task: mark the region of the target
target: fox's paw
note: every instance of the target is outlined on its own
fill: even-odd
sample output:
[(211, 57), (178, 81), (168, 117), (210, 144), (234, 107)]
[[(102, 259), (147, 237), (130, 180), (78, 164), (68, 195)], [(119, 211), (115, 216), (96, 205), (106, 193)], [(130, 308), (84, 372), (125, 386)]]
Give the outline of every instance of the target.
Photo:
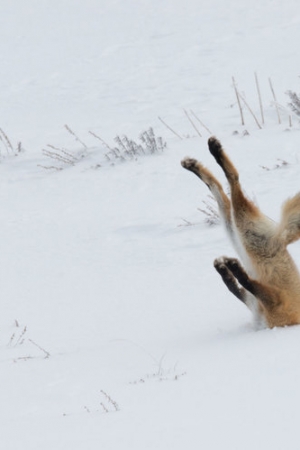
[(222, 256), (223, 257), (216, 258), (214, 261), (214, 267), (216, 268), (224, 266), (226, 266), (225, 261), (226, 257)]
[(229, 271), (225, 263), (225, 257), (220, 257), (214, 260), (214, 266), (216, 270), (216, 271), (223, 277), (221, 278), (228, 277), (229, 273)]
[(244, 287), (249, 281), (249, 277), (239, 261), (240, 260), (238, 260), (234, 258), (227, 258), (225, 262), (225, 263), (227, 267), (231, 272), (238, 280)]
[(238, 259), (234, 258), (229, 258), (225, 257), (224, 259), (224, 263), (232, 272), (236, 272), (238, 270), (243, 270), (243, 269)]
[(195, 172), (197, 170), (197, 166), (198, 162), (196, 159), (190, 158), (186, 157), (188, 158), (183, 159), (181, 162), (182, 167), (193, 172)]
[(215, 137), (210, 137), (208, 141), (208, 145), (210, 152), (215, 158), (218, 162), (218, 160), (221, 156), (223, 151), (222, 146), (218, 139)]

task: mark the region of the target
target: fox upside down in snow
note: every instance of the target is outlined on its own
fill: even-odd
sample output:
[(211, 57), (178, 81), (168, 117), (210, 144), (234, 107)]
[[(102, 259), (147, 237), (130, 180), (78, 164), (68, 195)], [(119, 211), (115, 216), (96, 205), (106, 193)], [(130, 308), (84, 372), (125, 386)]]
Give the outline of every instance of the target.
[(230, 199), (225, 193), (219, 181), (201, 163), (194, 159), (186, 158), (181, 163), (184, 168), (196, 174), (208, 187), (218, 203), (220, 214), (233, 244), (247, 270), (242, 267), (240, 261), (234, 258), (220, 257), (214, 261), (215, 268), (222, 278), (227, 288), (253, 312), (256, 321), (269, 327), (274, 327), (300, 324), (300, 275), (297, 268), (286, 247), (291, 243), (300, 238), (300, 193), (289, 199), (283, 205), (281, 221), (278, 225), (264, 215), (253, 202), (246, 198), (242, 191), (238, 173), (219, 142), (215, 137), (211, 137), (208, 141), (209, 150), (224, 172), (230, 187)]

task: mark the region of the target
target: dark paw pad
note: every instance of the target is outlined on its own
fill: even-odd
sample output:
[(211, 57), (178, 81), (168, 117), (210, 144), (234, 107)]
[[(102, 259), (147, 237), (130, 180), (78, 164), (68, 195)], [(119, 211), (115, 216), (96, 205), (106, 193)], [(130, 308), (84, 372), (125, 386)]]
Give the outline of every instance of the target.
[(221, 274), (228, 272), (228, 270), (225, 264), (224, 258), (222, 257), (223, 258), (218, 258), (214, 260), (214, 266), (217, 271)]
[(221, 144), (218, 140), (218, 139), (214, 137), (210, 137), (208, 141), (208, 146), (211, 154), (217, 159), (221, 156), (222, 152), (222, 148)]
[(195, 159), (190, 158), (186, 158), (181, 161), (182, 168), (183, 167), (188, 170), (193, 171), (197, 170), (196, 169), (197, 164), (197, 160)]
[(233, 258), (226, 258), (225, 257), (224, 262), (228, 268), (232, 271), (235, 271), (242, 268), (239, 261), (237, 259)]

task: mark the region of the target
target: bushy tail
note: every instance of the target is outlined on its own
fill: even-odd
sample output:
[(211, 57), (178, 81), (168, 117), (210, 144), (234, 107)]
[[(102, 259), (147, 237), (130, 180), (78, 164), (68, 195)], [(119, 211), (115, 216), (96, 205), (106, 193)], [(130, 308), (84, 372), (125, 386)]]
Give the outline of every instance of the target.
[(279, 225), (279, 231), (286, 244), (287, 245), (294, 242), (300, 238), (300, 192), (293, 197), (289, 199), (283, 204), (281, 221)]

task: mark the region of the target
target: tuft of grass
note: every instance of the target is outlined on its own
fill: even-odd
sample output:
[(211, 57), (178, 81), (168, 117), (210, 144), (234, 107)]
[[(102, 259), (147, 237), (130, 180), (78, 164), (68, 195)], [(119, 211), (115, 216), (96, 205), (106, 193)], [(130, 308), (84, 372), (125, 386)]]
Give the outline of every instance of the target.
[(76, 141), (80, 143), (83, 147), (85, 149), (89, 148), (87, 146), (77, 135), (66, 123), (64, 126), (67, 131), (74, 137)]
[(290, 164), (287, 161), (277, 158), (277, 163), (271, 167), (263, 166), (259, 166), (263, 169), (267, 171), (269, 171), (279, 169), (287, 166)]
[(177, 363), (172, 367), (166, 368), (164, 362), (165, 356), (164, 354), (156, 364), (157, 366), (157, 370), (129, 383), (133, 385), (141, 384), (145, 383), (149, 381), (160, 381), (158, 382), (167, 381), (177, 381), (188, 373), (184, 371), (183, 372), (179, 371), (178, 372)]
[(113, 401), (112, 397), (103, 390), (100, 391), (104, 398), (105, 404), (103, 401), (100, 403), (105, 413), (112, 412), (116, 412), (120, 411), (120, 409), (118, 404), (114, 399)]
[[(0, 159), (4, 158), (8, 156), (18, 156), (18, 154), (24, 151), (24, 149), (21, 142), (18, 142), (16, 147), (13, 145), (10, 139), (5, 131), (1, 128), (0, 129)], [(4, 153), (3, 155), (3, 151), (4, 149)]]
[[(236, 98), (242, 125), (245, 127), (246, 123), (244, 111), (247, 110), (250, 114), (254, 120), (258, 128), (262, 129), (265, 124), (265, 114), (260, 86), (257, 73), (255, 72), (254, 74), (256, 89), (260, 111), (260, 119), (258, 119), (257, 115), (254, 109), (250, 105), (246, 98), (246, 95), (239, 90), (236, 82), (234, 77), (232, 77), (232, 83)], [(276, 109), (277, 122), (280, 126), (283, 122), (281, 113), (288, 117), (288, 126), (292, 128), (292, 116), (288, 109), (284, 107), (278, 103), (277, 98), (272, 80), (268, 77), (268, 82), (272, 98), (271, 97), (270, 104)], [(300, 100), (299, 96), (295, 92), (287, 91), (291, 101), (289, 105), (294, 114), (300, 116)]]
[[(117, 162), (123, 162), (135, 160), (142, 156), (155, 154), (163, 152), (166, 147), (166, 143), (162, 137), (156, 137), (153, 129), (151, 126), (149, 129), (140, 133), (138, 142), (137, 142), (125, 135), (117, 135), (114, 140), (116, 145), (111, 146), (104, 141), (100, 136), (93, 132), (89, 131), (90, 134), (101, 143), (102, 150), (105, 149), (105, 151), (97, 154), (98, 161), (93, 163), (90, 168), (100, 168), (103, 164), (108, 162), (112, 165)], [(95, 154), (95, 148), (88, 148), (86, 144), (78, 138), (78, 136), (66, 125), (65, 127), (70, 134), (75, 137), (76, 141), (80, 142), (83, 148), (73, 152), (65, 148), (61, 148), (48, 144), (46, 148), (42, 150), (44, 156), (52, 160), (52, 165), (38, 165), (44, 169), (56, 170), (59, 171), (76, 165), (81, 162), (83, 158), (88, 158)]]
[(210, 200), (202, 200), (202, 204), (203, 203), (205, 207), (203, 208), (198, 208), (198, 209), (201, 213), (205, 215), (205, 221), (208, 225), (212, 226), (220, 224), (220, 216), (217, 208), (210, 202), (212, 201), (216, 202), (215, 201), (214, 197), (213, 197), (209, 195), (208, 198)]
[(288, 105), (295, 115), (296, 114), (299, 118), (300, 116), (300, 96), (296, 93), (289, 90), (285, 93), (289, 96), (290, 100), (290, 103), (289, 101)]
[[(99, 413), (106, 414), (115, 412), (119, 412), (120, 410), (118, 403), (105, 391), (104, 390), (100, 390), (100, 402), (101, 410), (100, 410), (96, 407), (97, 408), (92, 408), (88, 406), (85, 405), (83, 408), (85, 412), (89, 414), (94, 413)], [(65, 416), (68, 414), (62, 414)]]
[(149, 128), (149, 129), (140, 133), (139, 138), (139, 143), (129, 138), (125, 135), (121, 136), (117, 135), (114, 140), (117, 145), (113, 148), (109, 147), (109, 151), (105, 155), (108, 160), (111, 161), (119, 160), (125, 162), (123, 161), (135, 160), (141, 156), (154, 154), (163, 152), (166, 147), (166, 143), (162, 137), (156, 137), (152, 127)]
[[(10, 349), (17, 349), (22, 346), (23, 347), (20, 356), (12, 358), (14, 362), (22, 361), (26, 361), (30, 359), (35, 359), (41, 357), (38, 355), (32, 355), (32, 354), (29, 348), (33, 346), (39, 350), (39, 353), (43, 355), (43, 359), (47, 359), (51, 356), (49, 352), (35, 341), (28, 337), (28, 330), (27, 326), (20, 326), (19, 322), (15, 319), (15, 330), (12, 334), (7, 345)], [(24, 354), (25, 351), (29, 353)], [(20, 353), (20, 351), (17, 352)]]

